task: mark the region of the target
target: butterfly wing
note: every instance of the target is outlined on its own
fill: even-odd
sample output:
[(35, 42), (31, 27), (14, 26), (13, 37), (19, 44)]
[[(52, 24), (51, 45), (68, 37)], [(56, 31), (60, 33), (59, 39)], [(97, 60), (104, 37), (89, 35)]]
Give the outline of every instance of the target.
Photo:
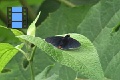
[(60, 42), (61, 41), (63, 37), (59, 36), (54, 36), (56, 37), (48, 37), (44, 40), (49, 43), (50, 43), (55, 46), (58, 47)]
[(67, 44), (63, 45), (65, 46), (60, 46), (60, 43), (63, 39), (64, 38), (66, 37), (58, 36), (54, 36), (56, 37), (48, 37), (44, 40), (49, 43), (50, 43), (54, 46), (59, 48), (60, 47), (62, 49), (71, 49), (78, 48), (78, 47), (82, 45), (76, 40), (70, 37), (69, 38), (67, 41)]
[(72, 38), (69, 38), (68, 40), (68, 44), (63, 47), (63, 49), (69, 49), (78, 48), (81, 44), (76, 40)]

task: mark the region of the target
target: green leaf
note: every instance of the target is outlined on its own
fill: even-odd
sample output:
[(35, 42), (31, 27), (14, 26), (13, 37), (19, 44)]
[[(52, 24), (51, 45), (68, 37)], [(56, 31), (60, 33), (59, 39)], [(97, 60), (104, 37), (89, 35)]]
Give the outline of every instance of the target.
[(119, 28), (120, 20), (120, 5), (117, 3), (120, 3), (120, 0), (101, 0), (101, 1), (92, 7), (91, 8), (87, 14), (83, 22), (79, 24), (77, 32), (84, 35), (90, 39), (94, 44), (96, 48), (99, 55), (101, 64), (105, 75), (107, 78), (115, 80), (119, 80), (120, 78), (120, 76), (117, 74), (120, 74), (120, 68), (119, 64), (120, 64), (118, 57), (119, 59), (120, 43), (120, 30), (115, 30), (118, 26)]
[[(30, 72), (30, 68), (28, 64), (28, 67), (25, 69), (23, 66), (23, 62), (25, 58), (24, 58), (22, 53), (20, 52), (18, 52), (6, 66), (5, 68), (6, 70), (6, 68), (11, 70), (11, 72), (7, 72), (7, 73), (0, 74), (0, 79), (3, 80), (16, 80), (14, 79), (21, 80), (31, 80), (30, 77), (31, 79), (30, 75), (31, 76)], [(49, 56), (39, 49), (37, 47), (35, 53), (34, 57), (33, 66), (34, 74), (35, 76), (42, 72), (46, 66), (47, 67), (49, 65), (53, 65), (55, 61)], [(11, 76), (13, 77), (10, 77)]]
[(108, 0), (101, 0), (101, 1), (92, 7), (91, 8), (87, 14), (83, 22), (79, 24), (77, 32), (82, 34), (89, 38), (94, 44), (96, 48), (100, 58), (100, 60), (103, 70), (106, 77), (115, 80), (119, 80), (120, 78), (120, 76), (117, 74), (120, 74), (120, 68), (119, 66), (120, 62), (117, 60), (119, 56), (119, 54), (120, 48), (119, 50), (120, 44), (120, 34), (118, 29), (115, 33), (115, 28), (117, 28), (120, 23), (120, 5), (117, 3), (120, 3), (120, 0), (112, 0), (114, 1)]
[(91, 6), (90, 5), (77, 7), (73, 8), (67, 7), (65, 5), (61, 5), (61, 6), (56, 12), (49, 14), (49, 17), (43, 22), (42, 23), (37, 29), (36, 32), (36, 36), (41, 36), (39, 37), (45, 38), (49, 36), (52, 36), (58, 34), (56, 35), (61, 34), (72, 33), (77, 31), (77, 26), (80, 25), (78, 24), (82, 22), (85, 17), (85, 16), (89, 10)]
[(47, 77), (47, 75), (52, 66), (49, 66), (47, 67), (40, 73), (35, 77), (35, 80), (56, 80), (58, 77), (59, 76), (55, 74), (51, 75), (53, 76)]
[(23, 34), (23, 33), (15, 29), (13, 30), (14, 29), (9, 29), (3, 26), (0, 26), (0, 42), (4, 42), (7, 43), (7, 42), (14, 45), (17, 45), (15, 44), (20, 42), (18, 38), (16, 37), (15, 36), (15, 35), (19, 35)]
[[(111, 60), (108, 65), (105, 71), (106, 76), (111, 78), (115, 80), (119, 80), (120, 78), (118, 75), (120, 72), (120, 50)], [(111, 74), (110, 75), (110, 73), (111, 73)]]
[(18, 51), (17, 49), (16, 49), (11, 45), (7, 43), (0, 43), (0, 73), (2, 70), (6, 65), (13, 57)]
[(120, 51), (119, 46), (120, 48), (120, 41), (119, 43), (120, 39), (120, 31), (117, 32), (112, 35), (111, 34), (112, 28), (109, 28), (105, 27), (97, 37), (94, 42), (94, 44), (96, 47), (100, 57), (101, 61), (102, 67), (105, 73), (104, 73), (107, 78), (115, 80), (119, 80), (120, 78), (120, 76), (117, 74), (120, 74), (120, 68), (119, 64), (120, 64), (119, 60), (120, 56)]
[[(79, 23), (79, 26), (77, 28), (77, 33), (83, 34), (84, 35), (92, 41), (94, 41), (99, 34), (101, 33), (102, 29), (106, 28), (104, 27), (108, 27), (112, 28), (119, 24), (120, 20), (119, 16), (120, 16), (118, 12), (120, 12), (120, 5), (117, 3), (120, 3), (120, 0), (112, 0), (114, 1), (108, 0), (100, 0), (96, 5), (92, 6), (86, 15), (86, 16), (83, 21), (84, 22)], [(109, 23), (110, 21), (112, 23)], [(109, 27), (108, 25), (109, 24)]]
[(14, 34), (15, 36), (24, 35), (23, 32), (20, 31), (16, 29), (11, 29), (11, 30)]
[(49, 72), (50, 77), (51, 75), (55, 74), (59, 75), (59, 78), (56, 80), (75, 80), (76, 76), (76, 73), (78, 72), (76, 72), (72, 69), (71, 68), (60, 64), (61, 63), (56, 62), (55, 64)]
[(40, 11), (36, 18), (33, 22), (33, 24), (32, 22), (27, 31), (27, 35), (31, 35), (35, 37), (36, 27), (35, 25), (39, 17), (41, 12)]
[[(99, 58), (96, 50), (92, 43), (84, 36), (79, 34), (71, 33), (71, 35), (70, 33), (71, 37), (79, 41), (81, 44), (82, 45), (79, 49), (70, 51), (69, 50), (67, 51), (61, 50), (57, 48), (56, 48), (50, 44), (49, 44), (45, 41), (38, 37), (26, 36), (28, 35), (19, 36), (19, 37), (28, 41), (32, 43), (38, 47), (42, 50), (46, 52), (49, 55), (56, 61), (61, 63), (62, 64), (67, 66), (70, 67), (76, 71), (81, 73), (85, 75), (83, 76), (85, 76), (91, 79), (98, 80), (102, 80), (104, 76), (103, 77), (103, 73), (100, 62), (99, 63)], [(65, 36), (64, 34), (63, 36)]]
[[(72, 8), (66, 7), (62, 5), (56, 12), (50, 14), (48, 18), (38, 27), (36, 36), (40, 36), (43, 38), (54, 35), (58, 34), (62, 34), (72, 32), (79, 33), (85, 36), (93, 42), (96, 48), (99, 55), (101, 64), (104, 71), (105, 77), (110, 78), (113, 80), (119, 80), (120, 78), (119, 73), (120, 75), (120, 68), (119, 63), (120, 63), (119, 59), (120, 45), (120, 31), (114, 32), (114, 29), (119, 25), (120, 21), (120, 0), (100, 0), (99, 3), (98, 3), (91, 7), (92, 6), (83, 6)], [(22, 62), (19, 60), (17, 60), (18, 57), (19, 59), (19, 56), (16, 57), (17, 62), (19, 63), (16, 63), (18, 67), (16, 71), (16, 69), (14, 70), (14, 74), (10, 75), (8, 74), (6, 79), (6, 75), (0, 75), (1, 79), (5, 80), (9, 79), (11, 80), (16, 79), (20, 79), (18, 80), (25, 79), (29, 79), (24, 76), (26, 76), (25, 72), (20, 69), (18, 69)], [(40, 54), (45, 54), (39, 50), (36, 55), (35, 60), (35, 74), (38, 73), (45, 67), (50, 59), (49, 60), (47, 55), (47, 60), (46, 61), (46, 57)], [(5, 31), (1, 30), (0, 32), (1, 34), (6, 36), (8, 35), (10, 41), (14, 41), (14, 39), (10, 40), (11, 36), (6, 32), (6, 35), (4, 34), (3, 34)], [(74, 2), (78, 1), (83, 3), (82, 4), (88, 0), (80, 0), (82, 1), (76, 0), (70, 0), (70, 1)], [(18, 75), (19, 76), (16, 76), (15, 72), (19, 72)], [(15, 66), (13, 61), (12, 65), (10, 64), (8, 65)], [(10, 79), (9, 76), (13, 76), (15, 77)], [(92, 68), (96, 69), (95, 66)], [(90, 63), (92, 63), (91, 60), (92, 60), (91, 58)], [(55, 51), (52, 48), (53, 52)], [(93, 1), (89, 1), (87, 2), (91, 2)], [(90, 3), (86, 3), (84, 4), (88, 4)], [(70, 54), (74, 54), (74, 52)], [(89, 60), (87, 59), (85, 58), (85, 60)], [(96, 71), (96, 75), (98, 74)], [(93, 0), (94, 3), (95, 0)], [(3, 37), (4, 38), (0, 38), (1, 39), (5, 38)], [(49, 56), (51, 54), (50, 52)], [(53, 56), (55, 56), (54, 53)], [(65, 75), (65, 73), (62, 74)], [(68, 76), (69, 78), (71, 77), (69, 76)], [(80, 79), (82, 79), (81, 76)], [(62, 52), (65, 53), (67, 52)], [(44, 60), (42, 59), (45, 58)], [(112, 32), (112, 36), (111, 34)], [(38, 55), (39, 53), (39, 57)], [(42, 69), (41, 68), (42, 65)]]

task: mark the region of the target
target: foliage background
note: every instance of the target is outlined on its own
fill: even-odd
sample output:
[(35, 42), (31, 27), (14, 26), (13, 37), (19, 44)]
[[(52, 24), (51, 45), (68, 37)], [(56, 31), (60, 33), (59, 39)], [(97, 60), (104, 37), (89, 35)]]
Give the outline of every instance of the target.
[[(120, 74), (120, 45), (120, 33), (119, 29), (120, 21), (120, 0), (66, 0), (54, 0), (27, 0), (23, 2), (22, 1), (24, 0), (1, 0), (0, 5), (0, 25), (5, 26), (7, 26), (6, 21), (6, 8), (9, 6), (27, 6), (23, 4), (26, 2), (28, 7), (30, 5), (31, 15), (29, 15), (29, 24), (34, 20), (39, 11), (41, 11), (42, 12), (40, 17), (37, 23), (36, 24), (37, 28), (36, 35), (38, 37), (45, 38), (49, 36), (52, 36), (62, 34), (73, 33), (77, 33), (81, 34), (85, 36), (93, 43), (97, 50), (102, 68), (104, 72), (105, 77), (108, 79), (115, 80), (119, 80), (120, 78), (119, 74)], [(39, 49), (37, 48), (35, 52), (34, 63), (34, 71), (35, 75), (36, 75), (43, 71), (48, 65), (52, 65), (55, 64), (55, 65), (46, 75), (50, 76), (54, 73), (58, 74), (59, 75), (59, 79), (57, 80), (74, 80), (76, 76), (77, 72), (76, 72), (70, 68), (62, 65), (56, 62), (49, 56)], [(22, 54), (18, 53), (12, 59), (6, 66), (5, 69), (11, 70), (4, 73), (0, 74), (0, 79), (3, 80), (30, 80), (30, 74), (29, 69), (24, 69), (23, 66), (23, 62), (24, 58), (23, 58)], [(5, 28), (0, 28), (0, 41), (1, 43), (6, 42), (4, 43), (9, 43), (15, 46), (20, 43), (19, 41), (12, 32), (12, 31), (4, 29)], [(83, 75), (79, 73), (78, 76), (79, 80), (82, 78), (85, 79), (87, 78)], [(25, 33), (26, 33), (26, 29), (22, 29), (19, 31), (23, 31)]]

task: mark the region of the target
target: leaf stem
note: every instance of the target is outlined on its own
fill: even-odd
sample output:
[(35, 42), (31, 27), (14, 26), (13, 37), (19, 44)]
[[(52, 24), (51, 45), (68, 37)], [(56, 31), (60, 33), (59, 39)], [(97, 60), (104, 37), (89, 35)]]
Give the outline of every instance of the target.
[(69, 1), (65, 0), (57, 0), (67, 5), (68, 6), (72, 7), (76, 7), (77, 6)]
[(35, 78), (33, 68), (33, 58), (35, 53), (36, 45), (31, 51), (31, 56), (29, 61), (30, 65), (31, 76), (31, 80), (35, 80)]
[(29, 59), (27, 55), (24, 51), (17, 47), (14, 47), (21, 52), (22, 54), (23, 52), (23, 54), (26, 58), (28, 61)]
[(31, 80), (35, 80), (33, 69), (33, 61), (31, 60), (29, 60), (30, 67), (31, 75)]
[[(19, 46), (14, 47), (21, 52), (22, 54), (23, 52), (23, 54), (29, 62), (30, 66), (31, 78), (31, 80), (35, 80), (35, 78), (33, 68), (33, 59), (35, 52), (36, 46), (32, 47), (34, 48), (30, 47), (31, 46), (30, 43), (25, 42), (28, 44), (26, 44), (27, 52), (25, 52), (19, 48)], [(27, 54), (28, 52), (28, 56)], [(30, 54), (30, 55), (29, 56), (29, 54)]]
[(35, 55), (36, 45), (33, 49), (33, 51), (32, 51), (30, 60), (33, 61), (34, 53)]
[[(31, 74), (31, 80), (35, 80), (34, 72), (33, 67), (33, 59), (35, 52), (36, 46), (30, 49), (32, 51), (30, 53), (31, 55), (29, 59), (30, 68)], [(28, 49), (28, 51), (29, 51), (29, 50)]]

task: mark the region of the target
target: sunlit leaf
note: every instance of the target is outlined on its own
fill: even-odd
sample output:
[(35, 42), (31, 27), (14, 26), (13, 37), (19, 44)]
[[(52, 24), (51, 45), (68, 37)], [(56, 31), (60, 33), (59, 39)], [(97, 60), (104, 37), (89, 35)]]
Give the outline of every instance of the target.
[(87, 77), (93, 79), (101, 80), (104, 77), (103, 74), (100, 62), (99, 63), (99, 58), (96, 50), (92, 43), (84, 36), (83, 35), (71, 33), (70, 36), (75, 39), (79, 41), (81, 44), (80, 48), (76, 50), (72, 50), (68, 51), (70, 50), (66, 51), (62, 50), (56, 48), (50, 44), (49, 44), (45, 41), (38, 37), (27, 36), (23, 35), (24, 36), (17, 36), (28, 41), (32, 43), (38, 47), (42, 50), (46, 52), (49, 55), (56, 61), (61, 63), (62, 64), (67, 66), (70, 67), (76, 71), (81, 73), (85, 75)]
[(38, 16), (36, 18), (33, 22), (33, 24), (32, 22), (27, 31), (27, 35), (30, 35), (35, 36), (36, 28), (35, 24), (37, 21), (39, 17), (41, 12), (39, 12)]
[[(0, 73), (6, 65), (13, 57), (18, 51), (18, 50), (11, 45), (7, 43), (0, 43)], [(21, 45), (18, 45), (18, 47), (21, 47)]]

